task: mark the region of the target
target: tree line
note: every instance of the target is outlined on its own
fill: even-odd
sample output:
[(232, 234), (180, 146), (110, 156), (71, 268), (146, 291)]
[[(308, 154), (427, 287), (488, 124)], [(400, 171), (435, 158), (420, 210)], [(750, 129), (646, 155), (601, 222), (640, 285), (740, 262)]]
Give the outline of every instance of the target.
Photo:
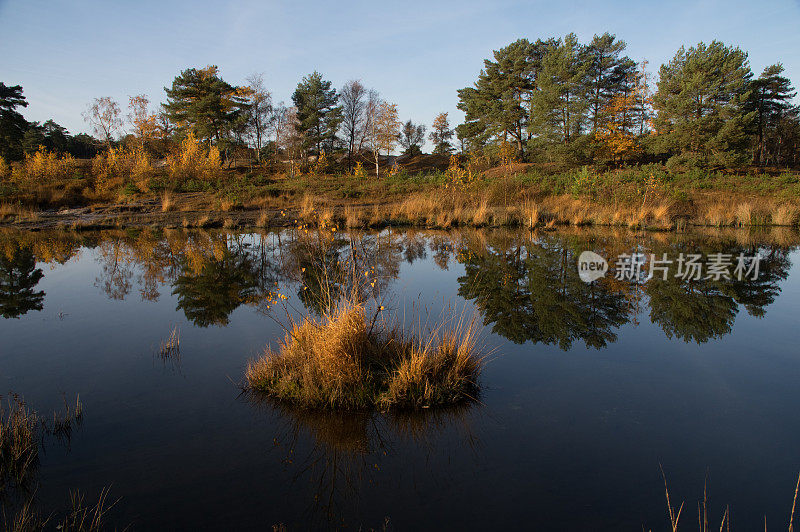
[[(659, 71), (658, 80), (652, 80), (645, 61), (637, 62), (625, 55), (626, 43), (605, 32), (583, 45), (574, 34), (532, 42), (522, 38), (492, 53), (474, 84), (458, 91), (458, 108), (465, 113), (465, 122), (452, 129), (446, 112), (435, 117), (428, 137), (439, 155), (457, 151), (484, 154), (512, 151), (515, 160), (571, 166), (589, 164), (621, 165), (660, 161), (674, 166), (735, 167), (747, 164), (785, 166), (797, 165), (800, 145), (800, 112), (792, 100), (796, 94), (780, 63), (769, 66), (755, 78), (745, 52), (717, 41), (680, 49)], [(241, 87), (223, 80), (217, 66), (184, 69), (165, 90), (166, 101), (153, 111), (146, 95), (130, 96), (126, 115), (119, 103), (108, 97), (96, 98), (83, 114), (94, 135), (71, 135), (54, 121), (27, 122), (18, 111), (27, 105), (21, 86), (0, 85), (0, 156), (13, 161), (40, 148), (90, 158), (101, 146), (126, 141), (163, 156), (188, 134), (218, 148), (227, 161), (242, 153), (259, 161), (288, 161), (291, 172), (314, 163), (319, 171), (333, 161), (351, 171), (364, 160), (372, 163), (379, 175), (382, 155), (390, 155), (399, 146), (404, 154), (421, 154), (428, 130), (425, 125), (400, 121), (397, 107), (355, 79), (337, 89), (317, 71), (301, 78), (288, 104), (274, 102), (261, 74), (251, 75)]]
[(458, 90), (459, 107), (466, 115), (465, 122), (457, 127), (457, 136), (464, 150), (483, 150), (504, 142), (511, 143), (522, 160), (579, 164), (596, 163), (620, 164), (659, 160), (675, 166), (734, 167), (746, 164), (796, 165), (800, 146), (800, 124), (798, 106), (791, 102), (796, 94), (780, 63), (769, 66), (755, 78), (745, 52), (717, 41), (679, 49), (672, 59), (660, 67), (658, 79), (653, 84), (644, 61), (637, 63), (625, 54), (626, 43), (605, 32), (583, 45), (573, 33), (562, 38), (532, 41), (520, 39), (494, 52), (492, 59), (487, 59), (475, 85)]
[[(72, 136), (61, 126), (50, 120), (42, 124), (26, 121), (17, 108), (28, 106), (20, 86), (0, 85), (0, 132), (0, 155), (9, 161), (18, 160), (42, 147), (52, 152), (69, 153), (77, 157), (90, 157), (100, 148), (109, 148), (120, 142), (136, 144), (154, 154), (164, 156), (188, 135), (218, 148), (229, 161), (242, 151), (261, 162), (276, 159), (289, 160), (292, 173), (296, 166), (307, 165), (313, 160), (318, 162), (333, 154), (340, 155), (350, 171), (358, 158), (368, 154), (379, 174), (382, 155), (390, 155), (400, 145), (404, 154), (421, 154), (427, 128), (410, 120), (401, 123), (396, 105), (383, 100), (375, 89), (368, 89), (358, 80), (350, 80), (338, 91), (316, 71), (301, 79), (292, 95), (292, 105), (274, 102), (261, 74), (250, 75), (245, 85), (235, 86), (222, 79), (218, 67), (211, 65), (204, 68), (190, 68), (181, 72), (165, 90), (166, 101), (153, 111), (146, 95), (130, 96), (126, 114), (121, 105), (110, 97), (95, 98), (82, 115), (94, 136), (83, 134)], [(450, 141), (454, 134), (446, 113), (441, 113), (434, 122), (431, 136), (437, 153), (449, 153), (452, 149)]]

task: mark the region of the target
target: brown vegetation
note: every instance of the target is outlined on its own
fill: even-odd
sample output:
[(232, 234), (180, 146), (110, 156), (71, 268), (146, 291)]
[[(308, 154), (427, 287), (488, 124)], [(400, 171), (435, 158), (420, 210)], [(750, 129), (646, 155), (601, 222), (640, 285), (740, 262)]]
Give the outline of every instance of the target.
[(398, 325), (380, 315), (384, 311), (381, 306), (370, 319), (365, 306), (359, 303), (344, 302), (318, 320), (310, 318), (291, 325), (277, 350), (267, 350), (264, 356), (248, 363), (246, 378), (249, 388), (280, 400), (312, 408), (358, 409), (421, 408), (457, 403), (474, 399), (478, 389), (477, 379), (483, 364), (477, 341), (477, 324), (475, 319), (448, 320), (425, 335), (418, 333), (407, 337)]

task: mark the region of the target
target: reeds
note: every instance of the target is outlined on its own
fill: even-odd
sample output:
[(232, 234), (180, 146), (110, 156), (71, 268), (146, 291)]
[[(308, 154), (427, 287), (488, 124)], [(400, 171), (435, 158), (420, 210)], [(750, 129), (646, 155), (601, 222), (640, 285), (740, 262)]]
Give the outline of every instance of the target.
[(180, 357), (180, 332), (177, 327), (173, 327), (171, 330), (169, 335), (163, 340), (161, 342), (158, 352), (159, 358), (164, 361), (172, 359), (173, 360)]
[(76, 398), (75, 403), (72, 408), (64, 396), (64, 412), (53, 412), (53, 424), (50, 430), (52, 434), (61, 440), (69, 440), (72, 433), (73, 427), (81, 424), (83, 417), (83, 406), (78, 395)]
[(70, 491), (70, 509), (57, 528), (62, 531), (89, 532), (98, 532), (105, 529), (104, 521), (108, 512), (116, 505), (119, 500), (113, 502), (109, 504), (107, 500), (110, 489), (107, 487), (102, 489), (97, 503), (93, 504), (87, 504), (84, 495), (78, 490)]
[(10, 482), (22, 484), (38, 460), (39, 439), (36, 430), (39, 423), (36, 413), (30, 410), (21, 398), (13, 395), (8, 403), (8, 413), (0, 403), (0, 492), (2, 492), (6, 484)]
[[(662, 467), (659, 465), (664, 485), (667, 508), (667, 512), (672, 532), (678, 532), (680, 520), (684, 506), (684, 501), (677, 508), (672, 505), (666, 477)], [(710, 524), (709, 514), (708, 493), (708, 483), (706, 478), (703, 489), (703, 496), (702, 500), (698, 501), (698, 524), (700, 532), (709, 532), (712, 530), (717, 530), (716, 525), (712, 528)], [(794, 519), (798, 494), (800, 490), (800, 475), (798, 475), (788, 526), (788, 532), (794, 532)], [(726, 506), (720, 518), (720, 523), (718, 529), (720, 532), (731, 529), (731, 519), (730, 506)], [(764, 530), (767, 531), (766, 518), (765, 516), (764, 525)]]
[(276, 350), (268, 349), (263, 357), (249, 362), (245, 375), (248, 387), (279, 400), (309, 408), (358, 409), (424, 408), (467, 401), (475, 398), (478, 388), (477, 380), (483, 366), (483, 359), (477, 341), (477, 319), (447, 319), (429, 331), (406, 335), (394, 320), (383, 317), (384, 307), (378, 306), (368, 317), (366, 304), (352, 300), (341, 302), (318, 320), (307, 318), (286, 328), (286, 336)]

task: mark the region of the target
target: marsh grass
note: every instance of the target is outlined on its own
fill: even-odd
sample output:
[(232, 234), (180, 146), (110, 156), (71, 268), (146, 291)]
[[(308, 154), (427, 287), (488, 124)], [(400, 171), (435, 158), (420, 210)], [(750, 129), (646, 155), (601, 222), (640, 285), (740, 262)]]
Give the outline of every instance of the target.
[(359, 409), (425, 408), (474, 400), (478, 392), (478, 379), (484, 359), (479, 350), (477, 320), (463, 316), (445, 321), (423, 333), (420, 328), (408, 336), (393, 319), (382, 317), (383, 307), (377, 307), (370, 316), (364, 303), (343, 300), (331, 311), (323, 314), (320, 319), (307, 318), (291, 324), (277, 350), (268, 349), (264, 355), (248, 364), (245, 377), (250, 390), (262, 392), (274, 398), (310, 408)]
[(83, 406), (78, 395), (73, 406), (71, 407), (64, 395), (64, 412), (58, 412), (54, 411), (53, 416), (53, 421), (52, 425), (49, 429), (50, 433), (62, 441), (69, 441), (74, 427), (78, 426), (82, 423), (83, 417)]
[(7, 410), (0, 403), (0, 494), (10, 485), (23, 485), (38, 462), (39, 438), (37, 431), (39, 420), (35, 412), (29, 409), (23, 400), (17, 396), (13, 396), (9, 399)]
[[(709, 517), (708, 478), (706, 477), (703, 488), (703, 498), (698, 501), (697, 510), (697, 521), (700, 532), (710, 532), (714, 530), (725, 531), (730, 531), (732, 526), (730, 506), (726, 505), (720, 518), (718, 528), (713, 524), (713, 519)], [(679, 506), (674, 506), (671, 501), (669, 488), (663, 468), (659, 465), (664, 485), (666, 503), (670, 529), (673, 532), (677, 532), (679, 528), (681, 516), (685, 514), (684, 509), (685, 501), (682, 501)], [(800, 492), (800, 473), (797, 480), (791, 509), (788, 524), (788, 532), (794, 532), (794, 522), (798, 496), (798, 492)], [(765, 515), (764, 522), (764, 532), (768, 530)]]

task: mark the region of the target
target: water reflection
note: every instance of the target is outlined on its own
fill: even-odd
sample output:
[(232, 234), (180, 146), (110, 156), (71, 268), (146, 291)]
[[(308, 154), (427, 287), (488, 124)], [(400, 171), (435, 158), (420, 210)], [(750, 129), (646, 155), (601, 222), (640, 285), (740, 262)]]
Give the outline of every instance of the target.
[(17, 318), (33, 310), (42, 310), (45, 293), (41, 290), (37, 291), (36, 286), (44, 276), (42, 270), (36, 267), (36, 260), (30, 249), (19, 244), (6, 248), (0, 255), (0, 315), (4, 318)]
[[(323, 296), (353, 289), (340, 281), (351, 277), (342, 272), (368, 270), (375, 282), (365, 286), (373, 297), (388, 294), (403, 265), (425, 260), (434, 269), (464, 268), (458, 279), (460, 297), (473, 301), (492, 331), (516, 343), (530, 342), (555, 345), (566, 351), (579, 341), (598, 350), (616, 341), (620, 327), (644, 317), (659, 326), (667, 337), (701, 343), (730, 334), (742, 307), (751, 316), (762, 317), (779, 295), (791, 267), (789, 255), (800, 240), (796, 232), (711, 232), (707, 234), (648, 234), (603, 230), (571, 231), (537, 234), (503, 231), (353, 233), (349, 234), (296, 231), (246, 235), (229, 233), (143, 230), (94, 233), (0, 233), (0, 311), (5, 319), (43, 308), (45, 293), (35, 288), (44, 275), (35, 263), (61, 264), (85, 248), (93, 249), (100, 268), (94, 284), (111, 299), (125, 300), (136, 289), (142, 300), (158, 301), (165, 286), (177, 298), (177, 308), (198, 327), (227, 325), (232, 312), (243, 305), (263, 310), (278, 288), (290, 287), (306, 312), (320, 314), (329, 303)], [(634, 251), (674, 257), (681, 253), (761, 255), (758, 279), (687, 279), (673, 276), (622, 281), (611, 274), (587, 284), (577, 276), (576, 257), (587, 248), (609, 258)]]
[[(402, 449), (407, 457), (410, 446), (416, 447), (425, 463), (434, 461), (431, 455), (455, 452), (461, 447), (466, 447), (475, 452), (479, 446), (479, 441), (471, 426), (473, 417), (479, 413), (479, 404), (462, 404), (457, 406), (412, 412), (381, 413), (369, 412), (337, 412), (301, 409), (258, 395), (246, 395), (253, 405), (279, 420), (279, 428), (273, 440), (273, 449), (288, 470), (292, 472), (292, 483), (298, 487), (311, 486), (307, 513), (312, 520), (322, 520), (329, 526), (346, 527), (361, 523), (346, 523), (346, 516), (358, 515), (357, 509), (365, 491), (381, 483), (392, 484), (392, 473), (383, 470), (384, 462), (391, 459), (396, 449)], [(441, 438), (448, 438), (447, 445), (439, 445)]]

